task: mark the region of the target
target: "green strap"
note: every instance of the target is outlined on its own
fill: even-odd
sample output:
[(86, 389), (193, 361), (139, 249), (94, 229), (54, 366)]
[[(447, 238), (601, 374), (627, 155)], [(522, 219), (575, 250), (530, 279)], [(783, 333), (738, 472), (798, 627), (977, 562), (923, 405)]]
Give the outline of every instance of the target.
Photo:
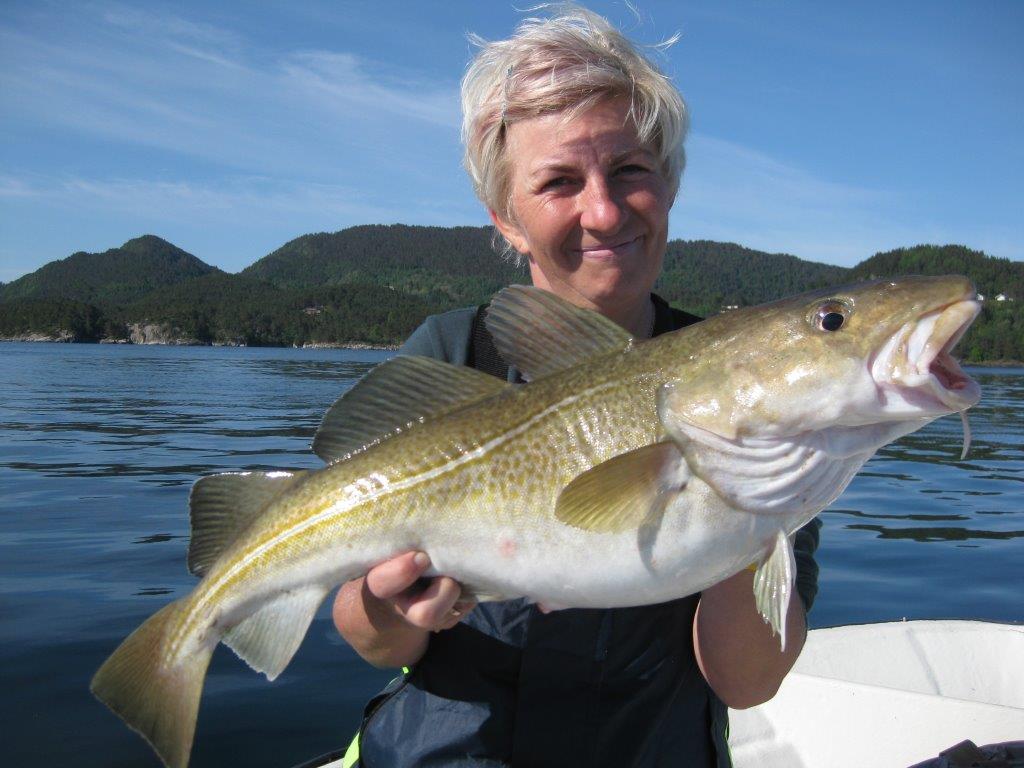
[(347, 749), (341, 760), (341, 768), (353, 768), (358, 764), (360, 753), (360, 732), (357, 731)]
[[(360, 755), (360, 738), (361, 732), (357, 730), (344, 755), (341, 759), (340, 768), (354, 768), (358, 763)], [(408, 676), (411, 671), (409, 667), (402, 667), (403, 676)]]

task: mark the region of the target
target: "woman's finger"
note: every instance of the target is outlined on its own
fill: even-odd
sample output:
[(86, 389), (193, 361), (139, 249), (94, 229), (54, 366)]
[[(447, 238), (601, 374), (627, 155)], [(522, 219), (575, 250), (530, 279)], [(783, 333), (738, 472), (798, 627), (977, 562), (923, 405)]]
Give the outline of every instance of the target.
[(408, 552), (391, 559), (374, 567), (367, 572), (365, 580), (365, 586), (374, 597), (385, 600), (390, 600), (409, 589), (430, 566), (429, 556), (422, 552)]
[(435, 630), (441, 627), (451, 619), (453, 609), (461, 594), (461, 586), (454, 580), (447, 577), (434, 578), (422, 592), (400, 596), (395, 600), (396, 604), (410, 623), (425, 629)]
[(477, 602), (469, 600), (458, 600), (455, 604), (434, 629), (435, 632), (450, 629), (464, 619), (467, 614), (475, 608)]

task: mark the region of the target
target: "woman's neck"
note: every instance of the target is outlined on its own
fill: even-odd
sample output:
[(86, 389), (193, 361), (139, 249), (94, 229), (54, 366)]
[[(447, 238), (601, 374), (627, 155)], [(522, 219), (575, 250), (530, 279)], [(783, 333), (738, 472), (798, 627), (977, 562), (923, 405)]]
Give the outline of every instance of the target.
[(653, 301), (649, 297), (645, 297), (639, 304), (617, 311), (601, 312), (631, 333), (636, 339), (643, 339), (650, 338), (653, 334), (655, 319), (655, 309)]
[(530, 264), (531, 278), (534, 286), (550, 292), (577, 306), (599, 312), (630, 332), (635, 338), (642, 339), (652, 337), (655, 319), (655, 308), (649, 292), (645, 292), (639, 296), (632, 295), (620, 297), (620, 301), (603, 300), (608, 297), (592, 298), (568, 282), (558, 283), (550, 280), (532, 260)]

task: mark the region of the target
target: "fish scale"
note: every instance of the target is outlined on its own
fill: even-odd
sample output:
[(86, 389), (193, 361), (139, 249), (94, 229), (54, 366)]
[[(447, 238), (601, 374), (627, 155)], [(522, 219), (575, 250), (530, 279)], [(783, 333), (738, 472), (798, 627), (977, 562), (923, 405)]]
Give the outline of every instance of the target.
[[(756, 562), (755, 602), (785, 645), (785, 616), (794, 584), (790, 535), (840, 494), (857, 470), (880, 446), (949, 412), (964, 412), (981, 394), (947, 353), (979, 311), (972, 285), (961, 277), (885, 280), (812, 293), (719, 316), (649, 341), (637, 341), (607, 319), (529, 287), (509, 287), (492, 301), (487, 323), (498, 349), (530, 382), (522, 387), (426, 358), (396, 358), (376, 368), (329, 410), (312, 446), (328, 465), (313, 472), (228, 473), (198, 480), (190, 497), (193, 530), (188, 566), (202, 579), (191, 594), (161, 609), (123, 642), (93, 677), (92, 691), (147, 740), (167, 766), (187, 766), (207, 663), (219, 641), (272, 680), (288, 665), (327, 591), (393, 555), (416, 548), (429, 553), (432, 571), (455, 578), (480, 599), (526, 597), (548, 608), (629, 606), (660, 602), (693, 594)], [(896, 343), (919, 328), (914, 345)]]

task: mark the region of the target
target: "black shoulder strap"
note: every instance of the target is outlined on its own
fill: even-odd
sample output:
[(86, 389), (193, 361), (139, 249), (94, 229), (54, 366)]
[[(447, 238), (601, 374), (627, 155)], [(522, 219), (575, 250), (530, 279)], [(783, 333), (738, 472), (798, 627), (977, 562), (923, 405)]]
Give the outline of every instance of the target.
[(467, 362), (468, 366), (503, 379), (507, 379), (509, 367), (496, 348), (492, 337), (485, 324), (489, 304), (480, 305), (474, 317), (471, 330), (470, 347)]
[(702, 318), (672, 307), (658, 295), (652, 293), (651, 298), (655, 308), (654, 336), (676, 330), (700, 321)]

